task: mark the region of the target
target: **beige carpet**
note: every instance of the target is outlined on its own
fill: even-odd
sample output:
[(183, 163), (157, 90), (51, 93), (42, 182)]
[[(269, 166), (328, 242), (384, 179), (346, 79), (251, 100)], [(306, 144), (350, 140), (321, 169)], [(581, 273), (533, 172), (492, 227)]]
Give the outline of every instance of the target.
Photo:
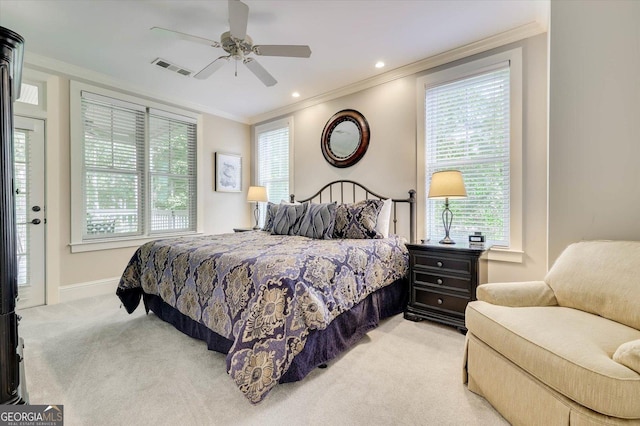
[(209, 351), (204, 343), (187, 337), (151, 314), (146, 316), (142, 307), (129, 316), (114, 295), (91, 298), (63, 304), (21, 310), (20, 336), (25, 339), (25, 362), (28, 392), (31, 404), (64, 404), (65, 425), (393, 425), (494, 425), (507, 423), (484, 399), (468, 391), (461, 381), (461, 371), (464, 337), (454, 329), (428, 322), (415, 323), (405, 320), (399, 315), (389, 319), (362, 339), (360, 343), (332, 362), (327, 369), (317, 369), (300, 382), (277, 385), (262, 403), (253, 405), (241, 394), (225, 371), (225, 355)]

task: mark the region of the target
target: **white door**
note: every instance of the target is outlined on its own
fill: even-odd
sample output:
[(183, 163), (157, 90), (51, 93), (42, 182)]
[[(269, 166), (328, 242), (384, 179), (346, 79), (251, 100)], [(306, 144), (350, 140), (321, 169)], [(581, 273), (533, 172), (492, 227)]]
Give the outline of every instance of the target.
[(44, 121), (37, 119), (16, 116), (14, 124), (14, 159), (16, 202), (17, 242), (18, 272), (18, 299), (17, 308), (21, 309), (45, 304), (45, 226), (46, 222), (45, 211), (45, 184), (44, 180), (45, 154)]

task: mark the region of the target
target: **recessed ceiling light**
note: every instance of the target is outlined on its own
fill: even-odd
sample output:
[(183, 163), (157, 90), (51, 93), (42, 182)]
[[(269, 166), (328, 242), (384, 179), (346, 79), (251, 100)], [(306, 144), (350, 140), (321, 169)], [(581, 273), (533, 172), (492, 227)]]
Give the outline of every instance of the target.
[(376, 68), (383, 68), (385, 65), (386, 64), (382, 61), (378, 61), (375, 65)]
[(300, 93), (298, 92), (293, 92), (292, 95), (292, 97), (296, 98), (300, 97)]

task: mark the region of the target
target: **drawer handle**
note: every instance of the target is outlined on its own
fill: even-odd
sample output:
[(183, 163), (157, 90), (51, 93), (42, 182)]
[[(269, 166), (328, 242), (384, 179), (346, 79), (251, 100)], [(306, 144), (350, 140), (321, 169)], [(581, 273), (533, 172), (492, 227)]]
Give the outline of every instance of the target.
[(442, 267), (443, 265), (444, 264), (440, 261), (439, 261), (435, 264), (439, 267)]
[(441, 305), (443, 304), (443, 299), (439, 298), (438, 297), (437, 302), (440, 306)]
[(438, 278), (436, 281), (438, 285), (439, 283), (439, 285), (443, 284), (443, 282), (442, 278)]

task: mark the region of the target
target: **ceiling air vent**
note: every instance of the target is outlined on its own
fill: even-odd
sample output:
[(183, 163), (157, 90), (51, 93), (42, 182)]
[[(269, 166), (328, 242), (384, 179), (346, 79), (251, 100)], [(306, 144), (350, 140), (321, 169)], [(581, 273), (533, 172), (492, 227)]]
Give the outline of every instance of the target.
[(161, 58), (157, 58), (151, 63), (158, 66), (177, 73), (187, 77), (192, 76), (193, 72), (182, 67), (175, 65), (168, 61)]

